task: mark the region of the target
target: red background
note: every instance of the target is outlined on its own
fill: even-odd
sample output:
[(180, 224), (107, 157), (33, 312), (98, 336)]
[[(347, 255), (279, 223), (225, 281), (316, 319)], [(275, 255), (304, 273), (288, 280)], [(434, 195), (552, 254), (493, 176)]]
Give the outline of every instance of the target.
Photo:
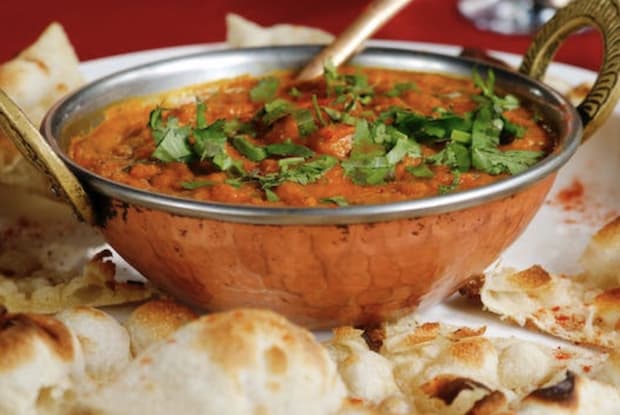
[[(224, 15), (233, 11), (263, 25), (285, 22), (315, 26), (336, 34), (367, 4), (369, 0), (273, 0), (269, 1), (227, 0), (110, 0), (94, 2), (84, 0), (30, 1), (2, 1), (0, 11), (0, 62), (7, 60), (33, 41), (48, 23), (55, 20), (63, 24), (81, 60), (147, 49), (179, 45), (221, 41), (225, 39)], [(506, 51), (522, 54), (529, 44), (530, 36), (506, 36), (478, 30), (457, 12), (455, 0), (415, 0), (375, 36), (379, 38), (453, 44)], [(591, 31), (572, 37), (561, 50), (556, 60), (592, 69), (598, 69), (602, 52), (598, 33)]]

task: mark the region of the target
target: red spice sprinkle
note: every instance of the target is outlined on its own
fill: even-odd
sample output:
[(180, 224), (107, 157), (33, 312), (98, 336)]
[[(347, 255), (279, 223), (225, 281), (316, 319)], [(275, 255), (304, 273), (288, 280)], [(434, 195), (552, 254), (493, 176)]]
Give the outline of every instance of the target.
[(556, 312), (560, 310), (560, 306), (555, 306), (550, 309), (554, 312)]
[(580, 210), (584, 207), (584, 203), (583, 199), (585, 191), (582, 182), (575, 178), (572, 183), (568, 186), (562, 189), (557, 195), (557, 200), (562, 206), (564, 210)]
[(567, 352), (559, 350), (555, 352), (555, 358), (559, 360), (564, 360), (569, 359), (571, 358), (571, 354)]
[(585, 373), (589, 373), (590, 372), (592, 367), (587, 365), (584, 365), (582, 368)]

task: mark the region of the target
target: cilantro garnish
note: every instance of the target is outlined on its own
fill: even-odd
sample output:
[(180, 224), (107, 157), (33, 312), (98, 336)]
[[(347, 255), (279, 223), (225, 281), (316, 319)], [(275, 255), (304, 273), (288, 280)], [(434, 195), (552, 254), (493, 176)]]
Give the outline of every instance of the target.
[(444, 194), (449, 193), (453, 191), (457, 188), (460, 183), (460, 181), (461, 173), (457, 170), (453, 172), (453, 179), (450, 185), (440, 185), (438, 189), (439, 194)]
[(178, 118), (170, 116), (167, 120), (163, 120), (163, 109), (158, 107), (150, 113), (149, 120), (149, 126), (156, 144), (156, 149), (153, 154), (153, 158), (157, 159), (164, 162), (171, 162), (176, 161), (187, 162), (192, 158), (193, 154), (187, 140), (190, 133), (190, 128), (186, 126), (180, 126)]
[(265, 102), (270, 101), (274, 98), (279, 85), (279, 79), (272, 77), (267, 77), (259, 81), (255, 87), (250, 90), (250, 97), (252, 101), (257, 102)]
[(185, 182), (181, 182), (181, 187), (184, 189), (188, 190), (192, 190), (203, 187), (209, 187), (214, 185), (218, 183), (215, 182), (210, 180), (195, 180), (197, 181)]
[(306, 136), (313, 133), (317, 128), (312, 114), (309, 110), (305, 109), (300, 109), (293, 112), (293, 116), (297, 124), (298, 131), (302, 136)]
[(368, 80), (366, 76), (359, 72), (355, 74), (340, 74), (331, 62), (326, 62), (324, 66), (324, 77), (327, 87), (327, 93), (336, 97), (336, 103), (343, 104), (346, 112), (350, 112), (356, 108), (358, 104), (367, 105), (371, 102), (374, 95), (374, 89), (368, 84)]
[(332, 196), (330, 197), (326, 197), (319, 200), (322, 203), (331, 203), (335, 204), (340, 207), (348, 206), (349, 204), (345, 197), (341, 196)]
[(265, 147), (265, 149), (269, 155), (282, 156), (300, 156), (306, 158), (314, 156), (314, 152), (308, 148), (304, 146), (288, 142), (284, 143), (280, 143), (270, 144)]
[(391, 97), (397, 97), (401, 95), (403, 93), (412, 90), (416, 90), (417, 88), (415, 84), (411, 82), (407, 82), (403, 83), (397, 83), (389, 90), (385, 93), (386, 96)]
[(434, 173), (433, 172), (426, 164), (419, 164), (421, 165), (413, 166), (408, 166), (406, 167), (406, 171), (413, 175), (414, 177), (419, 178), (430, 178), (434, 177)]
[(239, 152), (250, 160), (256, 162), (263, 160), (267, 157), (267, 153), (263, 147), (254, 144), (245, 138), (241, 136), (237, 136), (232, 139), (233, 145)]

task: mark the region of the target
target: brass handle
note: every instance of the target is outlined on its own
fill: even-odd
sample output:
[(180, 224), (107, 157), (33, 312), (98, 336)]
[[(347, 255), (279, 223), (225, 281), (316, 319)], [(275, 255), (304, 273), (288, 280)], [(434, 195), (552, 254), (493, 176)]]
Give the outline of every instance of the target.
[(584, 126), (583, 140), (589, 138), (604, 122), (612, 112), (620, 96), (620, 0), (573, 0), (565, 7), (558, 10), (554, 17), (539, 30), (525, 55), (519, 71), (536, 79), (541, 79), (560, 44), (565, 40), (567, 36), (584, 27), (592, 27), (598, 29), (602, 35), (604, 46), (604, 55), (603, 62), (597, 78), (590, 92), (577, 107)]
[(399, 11), (408, 4), (411, 0), (375, 0), (358, 16), (354, 22), (350, 25), (329, 45), (320, 52), (301, 70), (296, 79), (299, 81), (311, 80), (319, 76), (323, 73), (323, 68), (326, 61), (331, 61), (336, 67), (345, 62), (352, 54), (356, 52), (362, 43)]
[(4, 91), (0, 88), (0, 128), (24, 156), (28, 160), (41, 172), (46, 175), (50, 182), (52, 190), (58, 198), (70, 204), (78, 218), (90, 224), (94, 223), (95, 217), (89, 197), (78, 180), (70, 171), (53, 151), (39, 132), (20, 109), (8, 96)]

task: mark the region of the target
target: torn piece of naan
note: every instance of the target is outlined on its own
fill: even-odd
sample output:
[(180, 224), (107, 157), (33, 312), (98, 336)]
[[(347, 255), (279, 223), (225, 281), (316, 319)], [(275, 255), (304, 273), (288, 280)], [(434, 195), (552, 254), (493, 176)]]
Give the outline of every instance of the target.
[[(34, 125), (38, 127), (49, 108), (64, 95), (82, 85), (84, 80), (78, 66), (78, 59), (65, 32), (60, 24), (52, 22), (35, 42), (12, 60), (0, 65), (0, 88), (22, 108)], [(24, 159), (7, 137), (0, 132), (0, 183), (24, 187), (49, 195), (47, 179), (42, 175)]]
[(226, 22), (227, 32), (226, 39), (229, 46), (237, 48), (244, 47), (272, 46), (279, 45), (308, 44), (325, 44), (331, 42), (334, 37), (329, 33), (319, 29), (303, 26), (287, 24), (279, 24), (268, 27), (263, 27), (236, 14), (231, 13), (226, 16)]
[(550, 272), (537, 265), (521, 271), (505, 269), (489, 273), (475, 282), (471, 282), (462, 289), (462, 293), (470, 297), (479, 297), (484, 308), (521, 326), (528, 326), (550, 334), (573, 342), (598, 346), (611, 349), (620, 348), (620, 218), (616, 218), (601, 229), (593, 236), (581, 259), (585, 271), (578, 275), (563, 275)]
[(485, 328), (455, 327), (436, 322), (420, 322), (413, 315), (366, 331), (347, 327), (336, 329), (333, 338), (325, 343), (349, 391), (349, 397), (374, 414), (436, 414), (463, 415), (484, 414), (488, 415), (561, 414), (588, 414), (597, 409), (599, 414), (615, 414), (620, 405), (619, 377), (615, 376), (618, 358), (604, 353), (575, 347), (553, 348), (517, 338), (498, 338), (485, 335)]
[(74, 219), (68, 207), (59, 203), (35, 194), (8, 187), (0, 186), (0, 198), (6, 200), (10, 197), (12, 203), (0, 205), (0, 304), (12, 312), (32, 312), (47, 313), (56, 312), (68, 307), (83, 305), (101, 306), (139, 301), (151, 297), (153, 293), (151, 286), (143, 281), (124, 283), (116, 281), (116, 267), (109, 251), (101, 251), (104, 241), (97, 230)]

